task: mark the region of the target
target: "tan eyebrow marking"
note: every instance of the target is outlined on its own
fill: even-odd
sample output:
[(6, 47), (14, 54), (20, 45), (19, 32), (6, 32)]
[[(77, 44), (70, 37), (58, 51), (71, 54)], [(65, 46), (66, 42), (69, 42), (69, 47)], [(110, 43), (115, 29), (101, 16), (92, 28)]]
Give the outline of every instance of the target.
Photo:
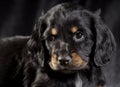
[(71, 29), (71, 32), (74, 33), (78, 31), (78, 27), (77, 26), (73, 26)]
[(52, 35), (57, 35), (58, 32), (57, 32), (56, 28), (52, 28), (50, 32), (51, 32)]

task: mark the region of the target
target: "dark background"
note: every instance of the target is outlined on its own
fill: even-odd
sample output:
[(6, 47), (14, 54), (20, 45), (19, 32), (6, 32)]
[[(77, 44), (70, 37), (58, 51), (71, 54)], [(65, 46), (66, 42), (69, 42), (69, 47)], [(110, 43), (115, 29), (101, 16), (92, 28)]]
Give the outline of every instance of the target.
[[(13, 36), (18, 35), (25, 35), (23, 36), (29, 35), (31, 34), (35, 21), (36, 18), (43, 12), (45, 12), (57, 4), (65, 2), (69, 2), (73, 1), (78, 3), (88, 9), (92, 11), (96, 11), (97, 9), (101, 9), (102, 11), (101, 16), (104, 20), (113, 33), (115, 37), (117, 44), (117, 48), (116, 57), (114, 57), (111, 59), (111, 63), (106, 66), (105, 69), (105, 74), (107, 77), (109, 82), (108, 83), (109, 86), (107, 87), (120, 87), (120, 50), (119, 51), (120, 45), (120, 29), (119, 31), (120, 25), (120, 0), (0, 0), (0, 38)], [(117, 68), (112, 68), (115, 67)]]

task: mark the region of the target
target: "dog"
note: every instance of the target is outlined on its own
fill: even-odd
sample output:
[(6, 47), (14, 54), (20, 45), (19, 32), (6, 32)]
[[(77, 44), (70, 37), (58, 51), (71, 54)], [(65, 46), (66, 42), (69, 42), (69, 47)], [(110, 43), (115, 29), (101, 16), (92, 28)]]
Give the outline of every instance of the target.
[(9, 69), (6, 70), (7, 74), (8, 77), (4, 78), (8, 80), (2, 83), (5, 83), (7, 82), (8, 83), (1, 86), (3, 87), (7, 87), (11, 85), (11, 87), (105, 87), (106, 83), (105, 76), (101, 68), (110, 61), (111, 56), (115, 52), (116, 48), (115, 40), (110, 30), (105, 24), (100, 17), (100, 11), (92, 12), (87, 10), (76, 4), (72, 3), (64, 3), (56, 6), (52, 8), (47, 12), (43, 15), (39, 17), (36, 23), (31, 36), (26, 37), (20, 36), (13, 37), (1, 39), (0, 46), (0, 58), (9, 59), (11, 60)]

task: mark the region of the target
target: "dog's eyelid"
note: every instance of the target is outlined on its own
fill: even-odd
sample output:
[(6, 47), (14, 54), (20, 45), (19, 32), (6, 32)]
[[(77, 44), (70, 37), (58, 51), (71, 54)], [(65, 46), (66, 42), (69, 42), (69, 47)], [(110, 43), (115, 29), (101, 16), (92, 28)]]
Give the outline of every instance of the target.
[(71, 29), (72, 34), (73, 33), (76, 33), (78, 31), (79, 27), (75, 26), (74, 25)]
[(50, 30), (50, 34), (53, 35), (57, 35), (58, 33), (57, 29), (55, 28), (51, 28)]

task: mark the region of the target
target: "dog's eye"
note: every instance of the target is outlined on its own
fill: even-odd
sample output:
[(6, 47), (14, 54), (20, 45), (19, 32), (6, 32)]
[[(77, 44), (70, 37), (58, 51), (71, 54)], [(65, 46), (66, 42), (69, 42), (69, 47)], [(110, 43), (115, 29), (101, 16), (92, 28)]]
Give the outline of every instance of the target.
[(73, 38), (73, 40), (78, 41), (76, 42), (83, 41), (85, 39), (85, 35), (81, 32), (77, 31), (79, 32), (76, 32)]
[(55, 40), (55, 36), (49, 36), (48, 39), (50, 41), (54, 41)]

